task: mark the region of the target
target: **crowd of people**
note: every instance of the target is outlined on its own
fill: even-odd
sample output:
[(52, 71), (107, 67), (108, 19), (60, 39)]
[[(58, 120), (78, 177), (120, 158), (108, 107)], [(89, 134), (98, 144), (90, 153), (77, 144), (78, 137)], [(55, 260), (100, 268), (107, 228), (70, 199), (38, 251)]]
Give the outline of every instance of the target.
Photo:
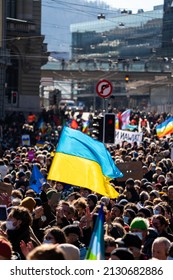
[[(173, 139), (172, 135), (158, 139), (155, 127), (171, 115), (168, 114), (148, 113), (131, 111), (131, 123), (138, 125), (141, 120), (147, 120), (150, 130), (146, 129), (144, 121), (143, 136), (141, 144), (124, 142), (107, 146), (115, 163), (140, 162), (142, 170), (142, 178), (132, 177), (119, 181), (115, 178), (111, 183), (120, 195), (116, 198), (112, 199), (93, 192), (89, 189), (54, 181), (47, 180), (48, 173), (52, 162), (54, 150), (58, 142), (63, 124), (73, 118), (73, 114), (66, 115), (62, 112), (59, 119), (52, 110), (43, 112), (38, 116), (27, 118), (21, 113), (9, 116), (0, 123), (0, 173), (1, 177), (0, 186), (0, 211), (7, 210), (7, 216), (0, 216), (0, 260), (43, 260), (47, 259), (76, 260), (84, 260), (88, 249), (99, 209), (103, 205), (105, 219), (104, 224), (104, 249), (105, 260), (148, 260), (152, 259), (161, 260), (173, 259), (173, 170), (172, 151)], [(45, 178), (46, 182), (42, 184), (41, 193), (36, 193), (30, 186), (30, 181), (33, 165), (36, 165)], [(22, 145), (21, 134), (29, 134), (31, 141), (30, 146)], [(43, 118), (46, 125), (46, 132), (40, 129), (38, 122)], [(75, 120), (81, 122), (82, 112)], [(31, 150), (33, 157), (29, 156)]]

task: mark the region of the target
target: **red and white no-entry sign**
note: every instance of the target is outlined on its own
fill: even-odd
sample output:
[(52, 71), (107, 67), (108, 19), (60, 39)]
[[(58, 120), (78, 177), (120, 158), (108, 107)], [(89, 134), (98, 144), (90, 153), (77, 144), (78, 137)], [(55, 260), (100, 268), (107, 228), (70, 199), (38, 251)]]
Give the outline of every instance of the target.
[(97, 83), (96, 87), (96, 91), (99, 96), (103, 98), (105, 98), (109, 97), (112, 93), (113, 88), (111, 83), (107, 80), (103, 79), (105, 80), (101, 80)]

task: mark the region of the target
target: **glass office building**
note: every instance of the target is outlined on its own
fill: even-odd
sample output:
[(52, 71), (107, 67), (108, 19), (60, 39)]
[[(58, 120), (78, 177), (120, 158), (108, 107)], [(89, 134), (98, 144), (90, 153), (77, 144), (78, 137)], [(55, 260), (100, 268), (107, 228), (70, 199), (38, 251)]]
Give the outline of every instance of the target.
[[(71, 56), (75, 61), (88, 65), (95, 65), (95, 69), (103, 69), (102, 65), (110, 63), (108, 70), (133, 71), (135, 65), (136, 71), (146, 71), (164, 72), (165, 62), (169, 62), (172, 66), (173, 56), (173, 0), (164, 0), (164, 5), (155, 6), (152, 11), (147, 11), (139, 10), (135, 15), (130, 11), (124, 11), (111, 18), (104, 17), (102, 18), (98, 17), (95, 21), (73, 24), (69, 27), (72, 35)], [(145, 107), (151, 104), (150, 95), (151, 97), (150, 91), (144, 94), (140, 91), (129, 98), (126, 88), (125, 81), (114, 82), (112, 75), (112, 81), (114, 88), (114, 94), (115, 106), (129, 106), (127, 105)], [(94, 83), (91, 82), (86, 88), (86, 93), (94, 91)], [(101, 101), (97, 98), (98, 106)], [(87, 102), (86, 97), (83, 101)]]
[(104, 59), (108, 58), (115, 59), (133, 59), (137, 57), (143, 59), (147, 59), (153, 55), (162, 45), (162, 38), (163, 6), (157, 6), (151, 11), (144, 12), (143, 10), (139, 10), (136, 14), (129, 13), (117, 14), (115, 18), (103, 19), (98, 19), (94, 21), (85, 23), (73, 24), (70, 27), (72, 35), (72, 59)]

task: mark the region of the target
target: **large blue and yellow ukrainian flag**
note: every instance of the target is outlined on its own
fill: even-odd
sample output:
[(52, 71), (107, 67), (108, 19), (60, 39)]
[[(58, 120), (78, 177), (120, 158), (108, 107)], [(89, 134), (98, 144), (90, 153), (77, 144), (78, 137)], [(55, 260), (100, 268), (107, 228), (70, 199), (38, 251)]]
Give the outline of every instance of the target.
[(56, 149), (56, 152), (53, 159), (48, 176), (47, 180), (52, 180), (59, 181), (81, 187), (87, 188), (99, 194), (112, 198), (118, 197), (118, 193), (110, 183), (110, 180), (114, 178), (123, 177), (123, 175), (120, 170), (116, 167), (114, 162), (109, 152), (104, 145), (104, 144), (94, 139), (78, 130), (75, 130), (68, 127), (64, 127), (62, 131), (60, 139)]
[(86, 260), (103, 260), (105, 259), (104, 248), (105, 247), (104, 242), (104, 217), (103, 206), (102, 204), (98, 214), (94, 228), (91, 238), (90, 243), (88, 248), (87, 253), (85, 257)]
[(158, 137), (161, 138), (165, 136), (173, 133), (173, 118), (172, 116), (166, 120), (162, 123), (156, 126), (156, 132)]

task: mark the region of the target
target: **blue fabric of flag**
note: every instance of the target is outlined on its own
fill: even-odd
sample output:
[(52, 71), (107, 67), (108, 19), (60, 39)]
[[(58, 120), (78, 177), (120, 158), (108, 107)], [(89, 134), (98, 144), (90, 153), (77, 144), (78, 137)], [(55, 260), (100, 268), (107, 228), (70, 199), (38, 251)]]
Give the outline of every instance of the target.
[(98, 215), (91, 238), (90, 242), (85, 259), (88, 260), (103, 260), (105, 259), (104, 248), (104, 216), (103, 205), (102, 203), (98, 214)]
[(44, 176), (42, 174), (39, 169), (36, 165), (34, 165), (32, 171), (31, 177), (30, 178), (29, 187), (32, 189), (38, 194), (41, 192), (41, 188), (44, 182), (45, 184), (46, 180)]

